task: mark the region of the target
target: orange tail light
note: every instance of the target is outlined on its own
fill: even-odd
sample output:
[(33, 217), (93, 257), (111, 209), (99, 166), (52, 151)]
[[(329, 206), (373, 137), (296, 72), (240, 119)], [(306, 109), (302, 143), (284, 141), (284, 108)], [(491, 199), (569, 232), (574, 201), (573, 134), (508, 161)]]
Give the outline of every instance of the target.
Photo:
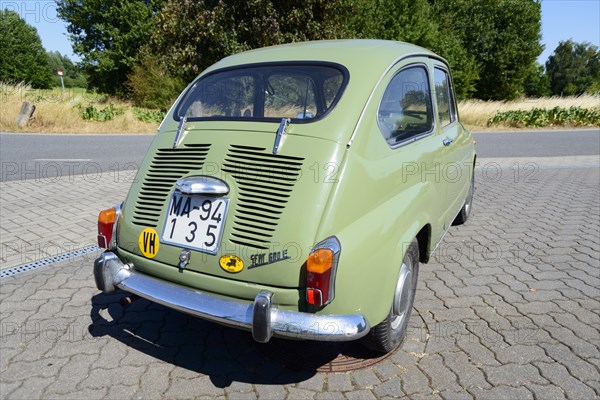
[(334, 294), (334, 282), (340, 250), (340, 246), (338, 240), (332, 237), (321, 243), (312, 251), (307, 260), (306, 267), (306, 300), (308, 304), (318, 307), (328, 304), (333, 300)]
[(117, 211), (115, 207), (107, 209), (100, 212), (98, 218), (98, 246), (105, 249), (109, 248), (112, 239), (113, 229), (117, 216)]

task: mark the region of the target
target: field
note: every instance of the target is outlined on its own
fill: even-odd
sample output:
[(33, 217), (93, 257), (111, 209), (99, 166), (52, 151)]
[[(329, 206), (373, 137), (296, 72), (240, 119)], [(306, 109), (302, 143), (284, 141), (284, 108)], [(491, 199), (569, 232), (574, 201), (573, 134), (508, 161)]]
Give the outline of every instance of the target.
[[(491, 101), (471, 100), (463, 101), (458, 104), (460, 119), (471, 130), (510, 129), (515, 127), (502, 125), (490, 127), (488, 125), (488, 121), (495, 116), (497, 112), (504, 112), (521, 110), (526, 111), (537, 109), (547, 110), (551, 110), (557, 107), (567, 110), (574, 107), (592, 111), (596, 113), (600, 112), (600, 96), (596, 95), (584, 95), (577, 97), (555, 97), (522, 99), (514, 101)], [(590, 126), (600, 126), (597, 123)]]
[[(7, 132), (87, 133), (153, 133), (158, 127), (162, 113), (155, 110), (145, 110), (136, 108), (129, 102), (89, 92), (81, 88), (67, 89), (63, 97), (60, 88), (49, 90), (36, 90), (24, 85), (12, 85), (0, 84), (0, 131)], [(470, 130), (483, 130), (514, 129), (522, 124), (504, 122), (488, 127), (488, 121), (495, 116), (497, 112), (540, 109), (551, 110), (557, 107), (566, 110), (575, 107), (583, 110), (587, 116), (591, 112), (592, 118), (581, 123), (577, 119), (574, 124), (568, 121), (566, 125), (550, 124), (549, 128), (577, 126), (600, 126), (598, 118), (600, 114), (600, 96), (585, 95), (578, 97), (557, 97), (537, 99), (522, 99), (508, 102), (469, 100), (460, 102), (458, 106), (461, 120)], [(37, 107), (33, 119), (28, 126), (21, 128), (14, 122), (24, 100), (31, 102)]]

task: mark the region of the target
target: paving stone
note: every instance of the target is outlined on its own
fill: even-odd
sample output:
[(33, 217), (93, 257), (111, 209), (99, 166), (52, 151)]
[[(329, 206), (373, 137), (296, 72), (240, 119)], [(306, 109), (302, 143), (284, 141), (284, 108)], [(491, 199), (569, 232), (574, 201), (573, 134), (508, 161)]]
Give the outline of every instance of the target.
[(198, 383), (195, 379), (187, 379), (177, 378), (172, 380), (168, 389), (164, 394), (165, 397), (178, 399), (185, 398), (194, 398), (201, 395), (208, 395), (214, 397), (220, 395), (224, 395), (224, 391), (221, 389), (215, 389), (211, 381), (204, 379)]
[(531, 365), (508, 364), (497, 367), (489, 367), (485, 366), (481, 368), (486, 372), (487, 380), (494, 386), (522, 386), (523, 384), (530, 383), (545, 384), (549, 382), (540, 375), (538, 370), (535, 366)]
[(446, 391), (441, 393), (440, 392), (441, 397), (445, 400), (469, 400), (473, 399), (473, 396), (467, 392), (450, 392)]
[(569, 329), (562, 327), (560, 328), (548, 327), (544, 329), (549, 333), (551, 337), (567, 346), (581, 358), (596, 358), (600, 357), (600, 352), (595, 345), (578, 337)]
[[(592, 364), (574, 354), (567, 346), (560, 344), (542, 344), (541, 346), (545, 349), (549, 357), (555, 360), (562, 365), (566, 366), (571, 374), (582, 380), (594, 380), (600, 377), (598, 370)], [(551, 360), (546, 360), (547, 362)]]
[(464, 353), (447, 353), (442, 355), (445, 363), (448, 367), (458, 378), (459, 384), (464, 388), (471, 388), (475, 387), (482, 388), (490, 388), (491, 386), (487, 381), (482, 371), (468, 360), (468, 356)]
[(325, 375), (321, 374), (317, 374), (297, 384), (298, 389), (310, 390), (316, 392), (322, 392), (325, 378)]
[(526, 386), (534, 395), (536, 399), (566, 399), (565, 394), (563, 390), (559, 387), (554, 385), (545, 385), (527, 384)]
[(352, 386), (350, 374), (346, 373), (337, 373), (333, 374), (327, 374), (327, 389), (330, 391), (338, 391), (342, 392), (349, 391), (353, 389), (353, 384)]
[(556, 363), (548, 364), (549, 363), (536, 362), (535, 365), (540, 369), (541, 373), (547, 380), (560, 387), (565, 393), (567, 398), (590, 399), (596, 396), (595, 392), (591, 388), (572, 376), (564, 366)]
[(146, 368), (129, 366), (127, 367), (114, 367), (111, 369), (95, 368), (90, 371), (88, 378), (82, 381), (79, 386), (83, 388), (88, 388), (97, 389), (109, 386), (108, 382), (119, 382), (124, 385), (129, 386), (137, 385), (139, 381), (139, 377)]
[(389, 360), (390, 359), (386, 359), (381, 362), (373, 366), (372, 368), (382, 381), (386, 381), (387, 380), (398, 376), (402, 372), (400, 368)]
[(345, 395), (348, 400), (375, 400), (376, 398), (372, 391), (370, 390), (357, 390), (350, 392), (346, 392)]
[(283, 386), (274, 384), (270, 385), (256, 384), (254, 386), (259, 400), (281, 399), (286, 397), (287, 393)]
[(426, 393), (432, 391), (429, 387), (429, 379), (416, 365), (412, 365), (408, 367), (406, 373), (402, 375), (402, 385), (404, 392), (410, 396), (416, 393)]
[(514, 399), (524, 400), (533, 399), (533, 395), (530, 391), (523, 387), (518, 387), (518, 388), (503, 386), (499, 386), (488, 390), (482, 389), (474, 389), (470, 390), (470, 391), (476, 399), (483, 399), (506, 400), (516, 400)]
[[(227, 395), (227, 399), (232, 400), (248, 400), (257, 399), (257, 395), (253, 392), (232, 392)], [(306, 398), (310, 398), (312, 397), (308, 397)]]
[(537, 346), (523, 345), (514, 345), (508, 346), (498, 349), (495, 353), (497, 359), (503, 364), (515, 363), (518, 364), (529, 364), (534, 361), (542, 361), (546, 362), (550, 361), (543, 349)]
[(289, 388), (288, 390), (288, 394), (286, 398), (287, 399), (291, 400), (302, 399), (312, 399), (314, 398), (316, 394), (315, 392), (301, 389), (293, 388)]
[(107, 399), (122, 399), (133, 398), (136, 392), (137, 386), (129, 386), (114, 384), (109, 387), (107, 395), (104, 397)]
[(339, 392), (321, 392), (323, 393), (318, 393), (314, 396), (315, 400), (343, 400), (346, 398), (343, 393)]
[(458, 346), (467, 354), (471, 362), (472, 362), (477, 366), (487, 365), (490, 366), (496, 366), (501, 364), (496, 360), (495, 354), (487, 347), (482, 345), (479, 341), (473, 340), (467, 340), (458, 342)]
[(357, 387), (368, 389), (370, 389), (377, 385), (381, 383), (380, 379), (374, 373), (371, 368), (366, 368), (352, 372), (352, 378)]
[[(51, 383), (55, 379), (50, 377), (46, 378), (35, 377), (25, 380), (21, 386), (12, 391), (11, 395), (10, 393), (11, 398), (18, 399), (33, 399), (44, 398), (43, 394), (45, 390)], [(3, 399), (4, 397), (4, 393), (2, 393)]]
[(404, 395), (402, 389), (400, 380), (391, 379), (379, 385), (374, 388), (374, 392), (377, 397), (389, 396), (392, 397), (400, 397)]
[(422, 400), (442, 400), (442, 398), (439, 394), (435, 393), (430, 393), (432, 394), (416, 394), (412, 397), (413, 399)]
[(443, 360), (439, 355), (433, 355), (422, 358), (419, 362), (419, 366), (422, 371), (427, 374), (431, 382), (431, 387), (435, 390), (440, 391), (444, 390), (455, 391), (460, 391), (461, 388), (458, 384), (456, 375), (444, 365)]
[[(166, 392), (170, 384), (170, 373), (173, 369), (173, 365), (153, 362), (147, 365), (147, 367), (143, 374), (141, 375), (138, 389), (134, 397), (140, 399), (160, 397)], [(206, 392), (207, 387), (213, 388), (209, 378), (204, 377), (203, 381), (197, 382), (198, 391)], [(215, 395), (223, 394), (223, 390), (215, 388), (214, 392), (210, 394)]]

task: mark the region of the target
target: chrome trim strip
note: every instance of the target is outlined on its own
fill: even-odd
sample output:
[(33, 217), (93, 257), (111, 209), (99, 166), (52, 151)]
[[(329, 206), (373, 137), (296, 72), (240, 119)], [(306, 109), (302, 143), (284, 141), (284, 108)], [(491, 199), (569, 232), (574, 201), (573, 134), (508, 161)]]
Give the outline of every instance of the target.
[(108, 250), (112, 250), (116, 249), (118, 242), (118, 227), (120, 223), (120, 219), (122, 218), (122, 203), (115, 205), (114, 208), (116, 210), (115, 217), (115, 222), (114, 222), (112, 231), (111, 240), (107, 248)]
[(277, 154), (282, 140), (291, 121), (291, 119), (289, 118), (283, 118), (281, 121), (277, 131), (274, 143), (273, 151), (272, 152), (273, 154)]
[(173, 146), (174, 150), (178, 146), (181, 133), (185, 129), (185, 125), (187, 121), (187, 115), (182, 118), (181, 117), (179, 123), (175, 136)]
[(190, 176), (177, 180), (175, 189), (184, 194), (200, 194), (212, 196), (220, 196), (228, 194), (230, 189), (226, 182), (220, 179), (209, 176), (197, 175), (199, 176)]
[[(155, 302), (191, 315), (232, 327), (252, 331), (254, 323), (260, 323), (260, 317), (253, 321), (254, 304), (260, 304), (264, 296), (270, 296), (269, 292), (259, 293), (254, 302), (235, 301), (223, 299), (207, 293), (173, 284), (138, 272), (129, 264), (123, 264), (113, 252), (105, 252), (96, 260), (94, 274), (97, 280), (102, 280), (97, 287), (109, 289), (115, 286)], [(272, 330), (273, 336), (298, 339), (326, 341), (351, 341), (364, 336), (370, 331), (370, 325), (364, 316), (359, 314), (335, 315), (323, 315), (277, 309), (274, 304), (264, 310), (269, 313), (265, 316), (264, 325), (259, 328), (266, 332)]]
[[(372, 100), (377, 89), (389, 71), (391, 71), (395, 66), (401, 62), (406, 59), (418, 57), (422, 56), (425, 57), (437, 58), (432, 52), (431, 54), (425, 53), (413, 53), (405, 55), (399, 58), (394, 62), (383, 72), (374, 86), (366, 102), (362, 109), (361, 113), (350, 138), (346, 146), (348, 149), (353, 143), (356, 135), (363, 119), (366, 114), (366, 110)], [(439, 59), (444, 60), (440, 58)]]
[[(318, 306), (322, 306), (330, 303), (335, 297), (335, 283), (340, 254), (341, 252), (341, 244), (336, 236), (331, 236), (315, 245), (311, 251), (311, 254), (319, 249), (330, 249), (333, 253), (333, 258), (331, 275), (329, 291), (330, 295), (327, 302)], [(321, 294), (321, 300), (322, 298), (322, 292)]]

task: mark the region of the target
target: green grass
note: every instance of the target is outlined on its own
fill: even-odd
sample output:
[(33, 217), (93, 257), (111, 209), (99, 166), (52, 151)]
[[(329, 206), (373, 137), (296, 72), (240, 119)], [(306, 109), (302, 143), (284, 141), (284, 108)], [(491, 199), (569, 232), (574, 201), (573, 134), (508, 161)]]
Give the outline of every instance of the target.
[(497, 112), (496, 115), (488, 120), (488, 126), (494, 126), (503, 125), (517, 128), (528, 127), (538, 128), (543, 127), (568, 126), (579, 127), (591, 127), (600, 126), (600, 110), (594, 109), (587, 109), (579, 107), (573, 107), (567, 108), (555, 107), (551, 109), (544, 109), (536, 108), (529, 110), (522, 110)]

